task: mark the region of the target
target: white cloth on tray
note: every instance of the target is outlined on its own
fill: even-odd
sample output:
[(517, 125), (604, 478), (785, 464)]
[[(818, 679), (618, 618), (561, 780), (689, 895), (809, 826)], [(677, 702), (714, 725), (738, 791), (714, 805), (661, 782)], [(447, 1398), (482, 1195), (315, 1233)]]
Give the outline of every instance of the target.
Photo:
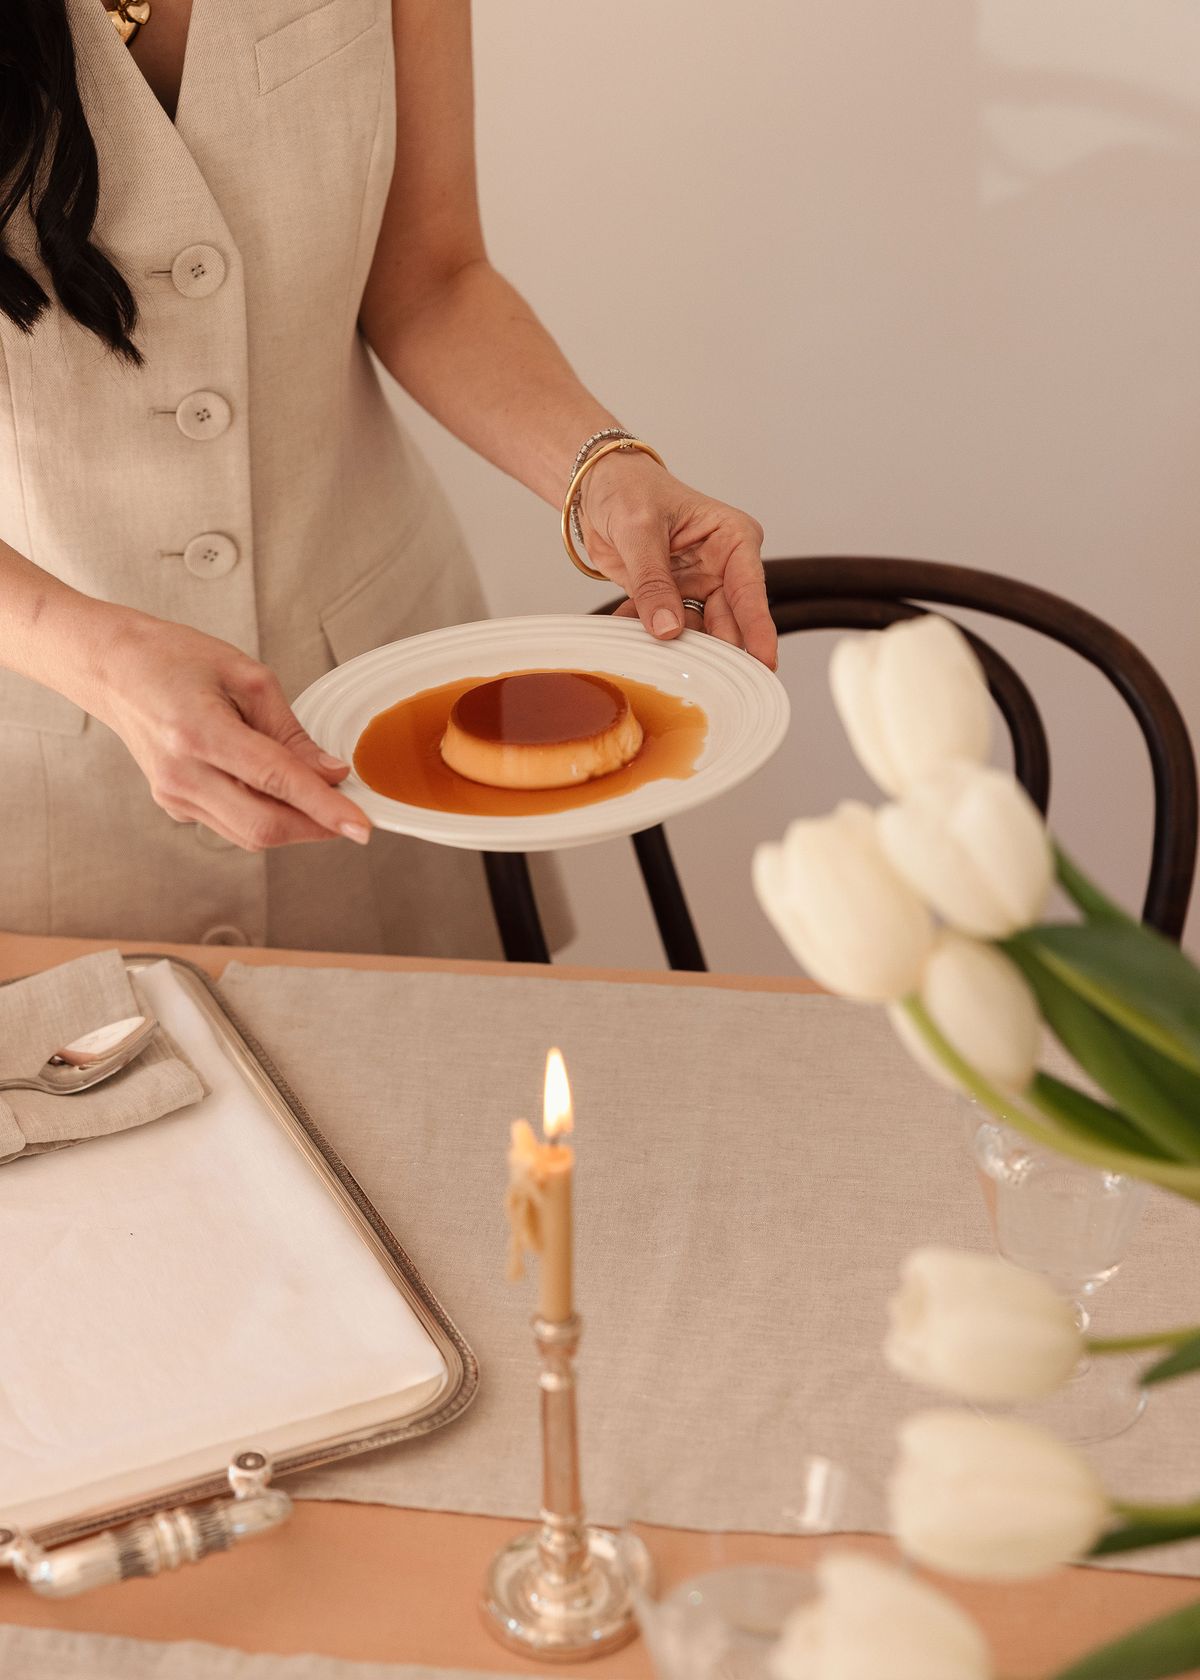
[(411, 1308), (282, 1128), (244, 1082), (197, 1006), (164, 962), (142, 972), (139, 983), (158, 1017), (210, 1089), (203, 1101), (176, 1117), (30, 1160), (0, 1174), (0, 1520), (32, 1525), (106, 1503), (138, 1483), (173, 1482), (220, 1469), (224, 1457), (241, 1447), (274, 1448), (333, 1433), (346, 1410), (400, 1396), (391, 1414), (412, 1410), (445, 1381), (445, 1364)]

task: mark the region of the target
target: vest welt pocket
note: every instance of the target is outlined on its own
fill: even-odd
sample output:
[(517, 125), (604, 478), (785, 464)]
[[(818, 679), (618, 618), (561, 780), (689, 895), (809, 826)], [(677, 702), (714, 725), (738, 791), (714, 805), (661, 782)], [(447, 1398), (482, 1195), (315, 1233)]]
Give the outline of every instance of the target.
[(0, 727), (10, 726), (56, 734), (74, 736), (82, 733), (87, 723), (87, 713), (58, 693), (27, 678), (7, 670), (0, 670)]
[(474, 572), (452, 514), (440, 492), (434, 488), (412, 528), (341, 593), (319, 610), (319, 621), (334, 663), (339, 665), (375, 647), (433, 628), (484, 616), (485, 609)]
[(320, 624), (335, 662), (340, 664), (373, 648), (412, 633), (415, 619), (419, 628), (429, 627), (421, 621), (424, 598), (437, 580), (437, 572), (420, 565), (415, 577), (402, 552), (392, 553), (369, 570), (353, 586), (319, 612)]
[(380, 0), (326, 0), (325, 4), (258, 40), (255, 47), (260, 93), (268, 93), (336, 54), (370, 29), (380, 18)]

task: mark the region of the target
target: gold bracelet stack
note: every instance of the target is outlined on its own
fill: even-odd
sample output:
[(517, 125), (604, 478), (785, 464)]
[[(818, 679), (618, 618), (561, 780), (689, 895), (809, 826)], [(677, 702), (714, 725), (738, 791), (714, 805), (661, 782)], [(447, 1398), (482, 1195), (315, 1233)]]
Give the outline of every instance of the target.
[[(597, 445), (609, 439), (629, 439), (636, 435), (617, 424), (597, 431), (587, 438), (580, 447), (572, 464), (568, 478), (572, 477)], [(579, 550), (585, 550), (585, 540), (583, 535), (580, 508), (581, 498), (578, 492), (571, 500), (570, 524), (574, 539)]]
[(562, 538), (568, 556), (576, 568), (590, 578), (601, 581), (608, 581), (604, 573), (592, 567), (582, 559), (576, 547), (574, 533), (577, 529), (578, 501), (582, 485), (588, 474), (605, 456), (617, 451), (646, 453), (661, 466), (666, 467), (662, 457), (645, 441), (621, 432), (591, 452), (586, 453), (602, 434), (588, 440), (581, 450), (564, 499), (561, 521)]

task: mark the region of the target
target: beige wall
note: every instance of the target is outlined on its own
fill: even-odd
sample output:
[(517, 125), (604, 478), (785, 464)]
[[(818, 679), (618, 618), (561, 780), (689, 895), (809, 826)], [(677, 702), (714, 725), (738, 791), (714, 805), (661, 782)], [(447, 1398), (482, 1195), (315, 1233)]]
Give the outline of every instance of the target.
[[(532, 300), (601, 398), (658, 445), (681, 476), (754, 512), (767, 529), (767, 554), (891, 553), (959, 561), (1038, 581), (1117, 623), (1155, 660), (1200, 733), (1196, 566), (1200, 543), (1200, 99), (1200, 10), (1189, 0), (769, 0), (731, 6), (727, 0), (478, 0), (476, 15), (481, 190), (492, 257)], [(847, 756), (825, 695), (826, 637), (803, 636), (785, 648), (783, 671), (796, 708), (792, 740), (747, 789), (671, 826), (671, 837), (714, 967), (781, 972), (792, 966), (750, 897), (747, 862), (755, 841), (866, 786)], [(1002, 638), (1043, 699), (1056, 755), (1053, 817), (1058, 834), (1128, 903), (1139, 897), (1148, 852), (1150, 787), (1133, 727), (1100, 682), (1064, 653), (1035, 649), (1020, 632)], [(599, 595), (562, 557), (554, 514), (419, 416), (416, 423), (461, 512), (496, 613), (588, 609)], [(571, 955), (581, 961), (655, 963), (659, 958), (625, 843), (569, 854), (566, 867), (582, 931)]]

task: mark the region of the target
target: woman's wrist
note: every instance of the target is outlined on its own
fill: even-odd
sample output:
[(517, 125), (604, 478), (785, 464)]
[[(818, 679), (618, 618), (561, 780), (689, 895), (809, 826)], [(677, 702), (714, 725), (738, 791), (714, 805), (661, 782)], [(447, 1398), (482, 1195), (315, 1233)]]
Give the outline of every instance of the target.
[(0, 543), (0, 665), (51, 688), (90, 711), (98, 669), (127, 610), (82, 594), (7, 546)]
[(637, 493), (639, 485), (647, 487), (655, 480), (661, 480), (667, 473), (667, 469), (644, 450), (614, 450), (597, 462), (581, 486), (578, 501), (580, 518), (586, 538), (589, 531), (603, 530), (608, 510), (625, 495)]
[(127, 661), (130, 637), (140, 626), (154, 622), (147, 615), (119, 605), (95, 599), (64, 585), (52, 593), (38, 619), (36, 636), (30, 638), (31, 669), (26, 672), (95, 716), (104, 717), (106, 697), (111, 690), (113, 676)]
[(137, 654), (164, 627), (162, 620), (133, 608), (84, 598), (88, 603), (76, 626), (77, 650), (75, 669), (82, 694), (77, 703), (105, 722), (111, 705), (121, 692), (123, 680), (136, 679)]

